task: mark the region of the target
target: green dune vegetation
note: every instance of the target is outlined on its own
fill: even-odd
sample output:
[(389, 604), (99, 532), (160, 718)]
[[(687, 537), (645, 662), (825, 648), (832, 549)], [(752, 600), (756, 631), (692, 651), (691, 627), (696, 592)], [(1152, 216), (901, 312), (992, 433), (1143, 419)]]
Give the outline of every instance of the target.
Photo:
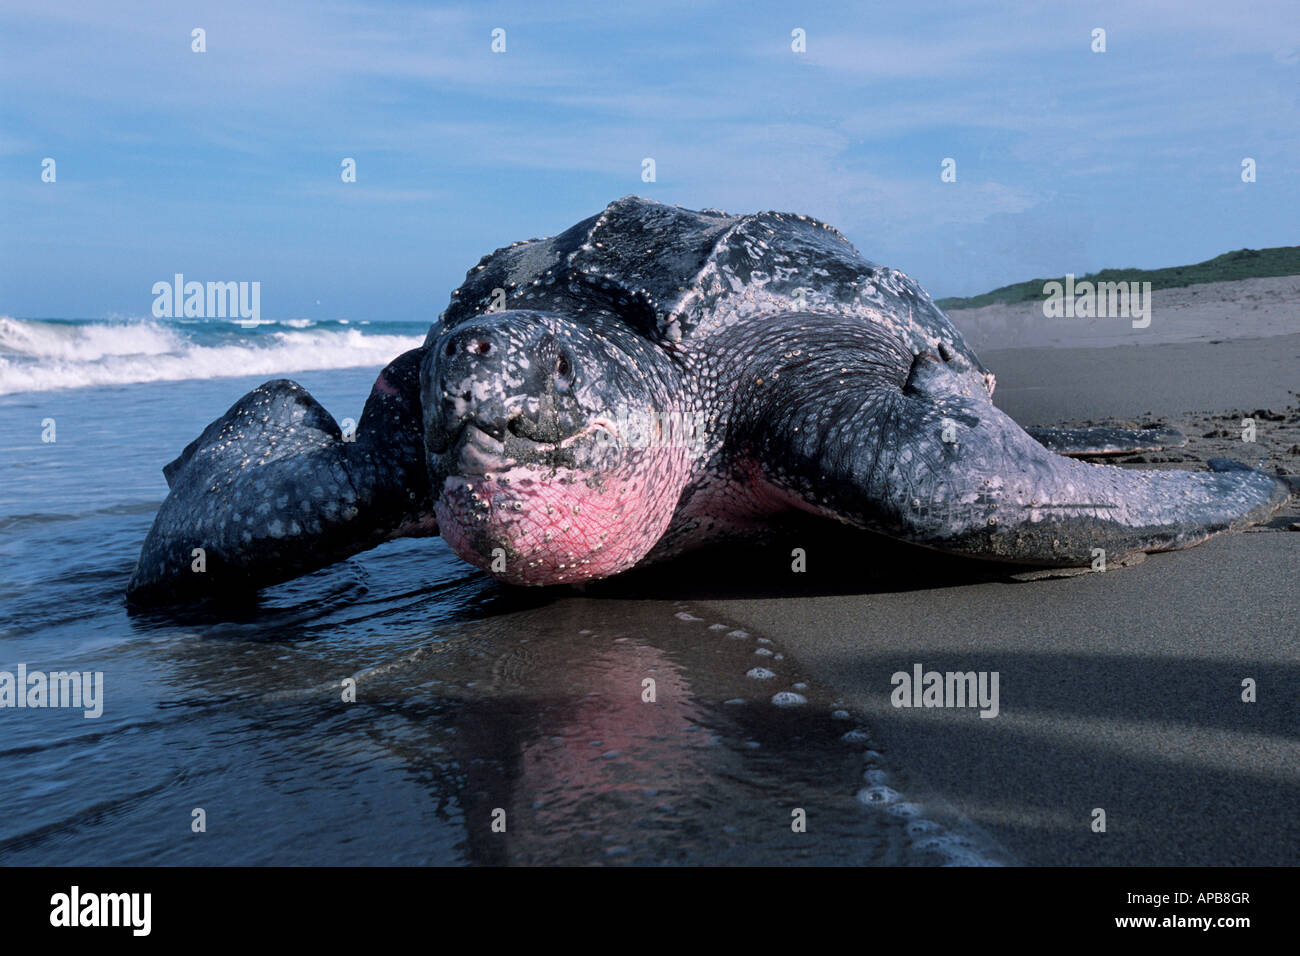
[[(1300, 245), (1257, 250), (1245, 249), (1228, 252), (1198, 264), (1150, 270), (1111, 268), (1075, 278), (1075, 282), (1150, 282), (1153, 290), (1205, 283), (1300, 274)], [(1002, 287), (983, 294), (970, 297), (951, 297), (937, 300), (936, 305), (945, 310), (976, 308), (996, 303), (1014, 303), (1042, 300), (1044, 283), (1052, 281), (1065, 282), (1064, 276), (1054, 278), (1034, 279)]]

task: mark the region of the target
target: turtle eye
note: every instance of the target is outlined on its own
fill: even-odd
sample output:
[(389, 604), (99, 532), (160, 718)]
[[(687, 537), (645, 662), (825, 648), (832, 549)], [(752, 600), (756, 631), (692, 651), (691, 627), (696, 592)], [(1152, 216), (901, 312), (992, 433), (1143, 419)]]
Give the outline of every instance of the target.
[(554, 370), (554, 378), (558, 386), (565, 388), (572, 384), (573, 376), (573, 371), (572, 364), (566, 355), (562, 354), (556, 358)]

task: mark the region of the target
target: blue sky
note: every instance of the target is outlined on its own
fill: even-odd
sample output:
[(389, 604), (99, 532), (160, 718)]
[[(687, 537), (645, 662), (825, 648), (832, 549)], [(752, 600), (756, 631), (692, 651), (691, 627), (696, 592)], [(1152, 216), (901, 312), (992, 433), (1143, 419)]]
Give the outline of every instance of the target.
[[(1198, 261), (1234, 248), (1300, 244), (1300, 13), (1292, 0), (1279, 2), (789, 3), (492, 3), (104, 2), (0, 2), (0, 313), (28, 317), (148, 316), (153, 283), (183, 271), (188, 279), (261, 281), (263, 317), (432, 319), (478, 257), (512, 240), (554, 234), (629, 192), (694, 208), (779, 209), (818, 216), (843, 231), (868, 258), (903, 269), (936, 296), (976, 293), (1023, 278), (1111, 266), (1153, 267)], [(57, 160), (57, 183), (41, 183), (42, 158)], [(340, 181), (342, 158), (357, 160), (357, 183)], [(939, 181), (944, 157), (957, 160), (957, 182)], [(1257, 182), (1241, 182), (1242, 158), (1257, 160)], [(206, 29), (207, 53), (190, 51), (194, 27)], [(491, 31), (506, 29), (506, 53), (491, 53)], [(1107, 30), (1105, 54), (1089, 49), (1095, 27)], [(807, 53), (790, 50), (794, 28), (806, 30)], [(657, 182), (640, 179), (645, 156), (656, 161)]]

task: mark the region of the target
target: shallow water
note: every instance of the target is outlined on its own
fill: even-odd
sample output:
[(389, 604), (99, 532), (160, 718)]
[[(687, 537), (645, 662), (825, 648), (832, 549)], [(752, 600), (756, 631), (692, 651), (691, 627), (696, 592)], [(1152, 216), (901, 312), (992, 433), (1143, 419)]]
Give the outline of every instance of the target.
[[(0, 709), (0, 862), (13, 864), (490, 863), (979, 863), (993, 859), (944, 820), (906, 801), (905, 777), (874, 749), (869, 733), (773, 643), (694, 612), (688, 602), (618, 593), (511, 589), (460, 562), (438, 538), (395, 542), (265, 593), (259, 602), (182, 615), (130, 613), (121, 595), (165, 486), (160, 467), (239, 396), (267, 375), (0, 395), (0, 669), (100, 671), (104, 676), (104, 713), (95, 720), (68, 709)], [(338, 417), (357, 417), (377, 367), (293, 374)], [(56, 441), (41, 442), (44, 419), (56, 421)], [(197, 807), (206, 814), (206, 832), (191, 830)], [(355, 702), (344, 701), (346, 678), (355, 680)]]

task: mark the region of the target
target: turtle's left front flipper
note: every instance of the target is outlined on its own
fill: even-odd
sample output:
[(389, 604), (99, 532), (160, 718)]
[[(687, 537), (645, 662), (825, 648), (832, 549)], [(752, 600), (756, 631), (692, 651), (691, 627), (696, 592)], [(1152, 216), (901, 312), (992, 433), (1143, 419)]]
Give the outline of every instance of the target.
[(1132, 429), (1105, 427), (1080, 428), (1026, 427), (1025, 432), (1049, 450), (1059, 455), (1075, 457), (1110, 456), (1143, 453), (1183, 447), (1187, 444), (1187, 437), (1175, 428), (1154, 428)]
[(127, 590), (128, 601), (139, 606), (183, 603), (253, 591), (307, 573), (396, 537), (436, 534), (422, 440), (419, 371), (422, 349), (400, 355), (377, 378), (354, 436), (345, 436), (331, 415), (301, 386), (283, 379), (267, 382), (245, 395), (163, 470), (171, 490), (154, 520)]

